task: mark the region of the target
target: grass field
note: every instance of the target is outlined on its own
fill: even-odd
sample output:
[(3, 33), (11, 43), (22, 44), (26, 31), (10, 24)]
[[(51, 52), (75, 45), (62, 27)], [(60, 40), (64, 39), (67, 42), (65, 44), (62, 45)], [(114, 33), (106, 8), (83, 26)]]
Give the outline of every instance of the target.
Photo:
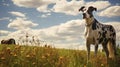
[[(0, 67), (111, 67), (108, 65), (107, 64), (104, 52), (98, 52), (98, 56), (96, 58), (93, 53), (92, 51), (91, 56), (91, 60), (87, 65), (86, 60), (86, 51), (82, 50), (75, 50), (63, 49), (51, 48), (46, 46), (46, 47), (29, 46), (25, 46), (13, 45), (0, 45)], [(120, 65), (120, 49), (116, 49), (118, 50), (118, 55), (117, 59), (115, 63), (112, 63), (112, 65), (116, 65), (114, 66), (119, 67)]]

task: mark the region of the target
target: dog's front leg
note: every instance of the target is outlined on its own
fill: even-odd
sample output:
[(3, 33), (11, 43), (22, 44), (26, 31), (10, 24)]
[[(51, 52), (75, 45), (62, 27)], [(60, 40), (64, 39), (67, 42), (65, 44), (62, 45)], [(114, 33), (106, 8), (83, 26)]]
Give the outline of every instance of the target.
[(98, 45), (99, 43), (96, 37), (95, 40), (95, 51), (94, 49), (95, 53), (94, 52), (96, 58), (98, 50)]
[(98, 44), (95, 44), (95, 58), (97, 56), (98, 48)]
[(89, 62), (90, 56), (90, 43), (88, 39), (87, 38), (86, 42), (87, 54), (87, 64)]
[(84, 34), (84, 35), (86, 38), (89, 33), (88, 27), (85, 27)]

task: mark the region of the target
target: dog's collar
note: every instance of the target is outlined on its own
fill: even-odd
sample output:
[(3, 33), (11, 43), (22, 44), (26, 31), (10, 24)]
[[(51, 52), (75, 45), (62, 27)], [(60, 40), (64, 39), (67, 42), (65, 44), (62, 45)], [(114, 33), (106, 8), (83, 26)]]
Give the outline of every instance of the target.
[(85, 18), (86, 22), (85, 26), (88, 27), (89, 27), (95, 22), (95, 18), (93, 17), (87, 19), (86, 20)]
[(91, 30), (96, 30), (97, 29), (96, 26), (97, 28), (96, 23), (98, 22), (95, 18), (91, 23), (86, 25), (86, 27), (91, 27), (93, 29)]
[(93, 21), (89, 24), (85, 24), (86, 27), (89, 27), (94, 23), (95, 19), (93, 19)]
[(90, 24), (85, 24), (86, 27), (90, 27), (91, 26), (93, 22)]

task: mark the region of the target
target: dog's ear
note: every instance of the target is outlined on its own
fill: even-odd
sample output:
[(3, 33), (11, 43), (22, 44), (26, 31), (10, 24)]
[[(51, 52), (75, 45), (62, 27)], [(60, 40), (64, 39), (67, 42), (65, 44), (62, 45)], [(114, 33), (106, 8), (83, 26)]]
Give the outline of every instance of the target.
[(96, 8), (92, 6), (90, 6), (87, 11), (90, 12), (97, 11), (97, 8)]
[(85, 6), (83, 6), (78, 10), (84, 12), (84, 10)]

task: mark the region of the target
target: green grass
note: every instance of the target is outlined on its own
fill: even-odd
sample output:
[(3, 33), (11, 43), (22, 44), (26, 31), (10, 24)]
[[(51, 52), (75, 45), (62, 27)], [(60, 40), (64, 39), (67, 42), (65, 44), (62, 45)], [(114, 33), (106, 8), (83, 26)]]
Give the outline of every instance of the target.
[[(47, 47), (43, 47), (31, 46), (26, 46), (10, 45), (0, 45), (0, 67), (109, 67), (109, 65), (107, 65), (106, 58), (104, 54), (105, 53), (98, 52), (98, 54), (96, 58), (93, 53), (92, 51), (91, 54), (91, 59), (89, 63), (85, 63), (87, 62), (86, 57), (86, 51), (82, 50), (75, 50), (63, 49), (59, 49)], [(120, 49), (118, 49), (118, 56), (116, 62), (117, 63), (112, 63), (114, 66), (119, 67), (120, 61)]]

